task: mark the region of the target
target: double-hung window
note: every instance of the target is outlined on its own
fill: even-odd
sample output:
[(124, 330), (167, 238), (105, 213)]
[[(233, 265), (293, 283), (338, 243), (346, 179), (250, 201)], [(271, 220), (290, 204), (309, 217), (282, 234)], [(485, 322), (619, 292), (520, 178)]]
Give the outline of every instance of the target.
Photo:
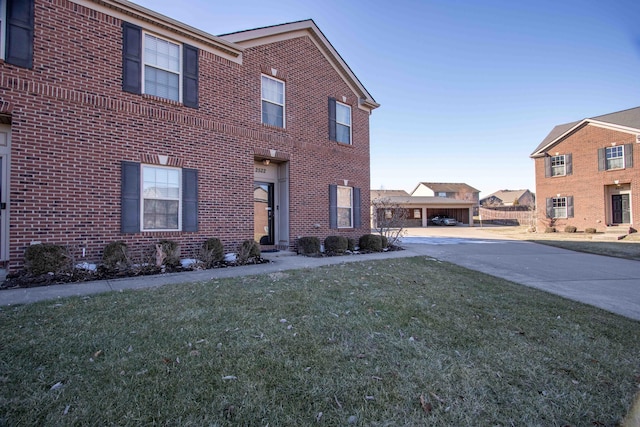
[(197, 108), (198, 104), (199, 50), (195, 47), (185, 44), (175, 42), (147, 32), (140, 27), (127, 22), (123, 22), (123, 67), (122, 86), (124, 91), (139, 94), (147, 94), (174, 101), (179, 102), (188, 107)]
[(181, 90), (180, 78), (181, 74), (181, 46), (170, 41), (145, 33), (144, 36), (144, 81), (143, 93), (154, 95), (162, 98), (179, 101), (181, 98), (180, 94)]
[(553, 197), (553, 218), (567, 218), (567, 197)]
[(284, 128), (285, 108), (285, 91), (284, 82), (262, 75), (261, 80), (262, 121), (263, 124)]
[(557, 155), (559, 156), (555, 156), (551, 157), (551, 176), (561, 176), (566, 175), (565, 162), (565, 155)]
[(336, 141), (346, 144), (351, 144), (351, 107), (337, 102), (336, 105)]
[(338, 212), (338, 228), (353, 228), (353, 198), (352, 187), (338, 186), (337, 190)]
[(142, 165), (142, 222), (143, 230), (179, 230), (181, 222), (180, 220), (181, 188), (181, 170), (177, 168), (171, 168), (152, 165)]
[(624, 168), (624, 153), (623, 146), (614, 146), (612, 147), (606, 147), (605, 151), (606, 161), (606, 170), (613, 169), (620, 169)]

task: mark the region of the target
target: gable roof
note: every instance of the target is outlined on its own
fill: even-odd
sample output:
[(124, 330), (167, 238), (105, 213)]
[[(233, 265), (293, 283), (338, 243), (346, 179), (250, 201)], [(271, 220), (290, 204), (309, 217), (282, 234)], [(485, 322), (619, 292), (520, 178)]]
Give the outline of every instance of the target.
[(420, 182), (414, 189), (411, 193), (412, 195), (420, 185), (427, 187), (436, 193), (439, 192), (460, 193), (463, 192), (480, 192), (480, 191), (464, 183), (438, 183)]
[(504, 202), (512, 202), (517, 199), (518, 201), (526, 192), (530, 191), (527, 189), (522, 190), (500, 190), (493, 193), (485, 197), (480, 200), (481, 202), (492, 197), (494, 197)]
[(538, 146), (530, 156), (532, 158), (544, 156), (544, 152), (577, 130), (589, 124), (597, 126), (634, 134), (640, 133), (640, 107), (636, 107), (630, 109), (598, 116), (560, 125), (555, 126), (552, 130)]
[(309, 36), (321, 52), (351, 89), (359, 98), (359, 107), (370, 111), (380, 106), (369, 93), (340, 55), (334, 48), (312, 19), (294, 22), (225, 34), (218, 36), (221, 38), (245, 48), (286, 40), (303, 36)]
[(407, 197), (411, 196), (404, 190), (384, 190), (370, 190), (371, 195), (371, 199), (377, 199), (393, 197)]

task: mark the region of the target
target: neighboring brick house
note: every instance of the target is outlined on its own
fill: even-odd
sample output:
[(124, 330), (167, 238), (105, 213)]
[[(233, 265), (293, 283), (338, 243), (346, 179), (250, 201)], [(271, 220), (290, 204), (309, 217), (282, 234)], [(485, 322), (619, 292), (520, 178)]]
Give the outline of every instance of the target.
[(535, 196), (528, 188), (523, 190), (500, 190), (480, 199), (479, 204), (483, 207), (509, 207), (514, 206), (535, 207)]
[(369, 202), (369, 115), (378, 105), (311, 19), (216, 37), (124, 0), (1, 0), (3, 47), (0, 74), (0, 164), (1, 192), (0, 258), (11, 270), (20, 267), (26, 247), (39, 241), (67, 245), (79, 259), (98, 261), (106, 244), (122, 239), (133, 248), (145, 248), (163, 238), (179, 242), (185, 255), (195, 256), (204, 239), (218, 236), (231, 251), (244, 239), (257, 239), (270, 247), (293, 248), (298, 236), (338, 234), (355, 238), (369, 232)]
[(640, 107), (556, 126), (530, 156), (535, 160), (535, 166), (538, 225), (543, 229), (552, 222), (557, 227), (572, 225), (579, 229), (594, 228), (599, 231), (610, 229), (626, 232), (632, 227), (637, 228), (640, 221), (640, 154), (637, 145), (640, 140)]

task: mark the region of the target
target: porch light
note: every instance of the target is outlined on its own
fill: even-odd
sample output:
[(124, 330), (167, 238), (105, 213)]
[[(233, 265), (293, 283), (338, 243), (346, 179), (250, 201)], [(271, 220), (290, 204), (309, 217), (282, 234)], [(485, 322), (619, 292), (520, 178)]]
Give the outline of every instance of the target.
[(266, 166), (270, 164), (270, 159), (263, 159), (262, 162), (262, 164)]
[(614, 184), (617, 185), (619, 185), (619, 180), (614, 180)]

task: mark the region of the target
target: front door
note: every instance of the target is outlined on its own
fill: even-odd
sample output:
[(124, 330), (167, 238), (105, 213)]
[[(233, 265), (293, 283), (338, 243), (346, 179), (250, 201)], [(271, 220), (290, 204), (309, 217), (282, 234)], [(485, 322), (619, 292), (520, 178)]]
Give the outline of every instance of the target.
[(626, 224), (630, 223), (631, 216), (630, 215), (630, 211), (629, 194), (620, 194), (616, 195), (612, 195), (612, 224)]
[(274, 184), (265, 182), (254, 182), (254, 239), (262, 245), (274, 245), (275, 218), (274, 211)]

